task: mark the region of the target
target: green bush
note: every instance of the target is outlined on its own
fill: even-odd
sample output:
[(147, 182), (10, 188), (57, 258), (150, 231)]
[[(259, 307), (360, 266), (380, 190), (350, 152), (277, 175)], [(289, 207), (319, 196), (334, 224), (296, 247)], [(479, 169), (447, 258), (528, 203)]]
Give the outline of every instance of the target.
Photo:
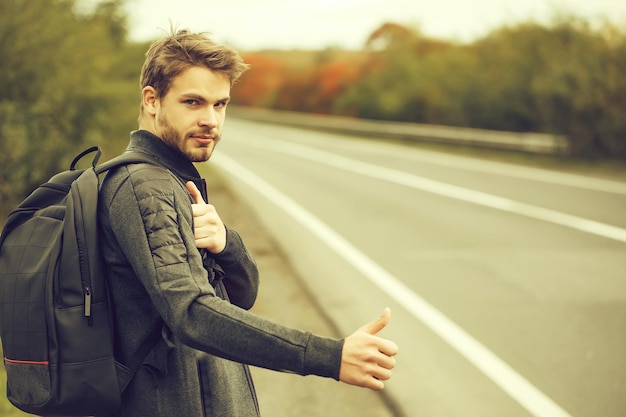
[(56, 172), (67, 167), (73, 156), (89, 145), (98, 144), (115, 151), (127, 140), (129, 131), (134, 128), (138, 105), (137, 76), (143, 59), (142, 52), (137, 53), (136, 47), (127, 43), (125, 21), (121, 12), (121, 0), (102, 2), (90, 13), (81, 13), (76, 10), (77, 2), (68, 0), (32, 0), (28, 1), (0, 0), (0, 215), (5, 218), (9, 209), (15, 206), (25, 195)]

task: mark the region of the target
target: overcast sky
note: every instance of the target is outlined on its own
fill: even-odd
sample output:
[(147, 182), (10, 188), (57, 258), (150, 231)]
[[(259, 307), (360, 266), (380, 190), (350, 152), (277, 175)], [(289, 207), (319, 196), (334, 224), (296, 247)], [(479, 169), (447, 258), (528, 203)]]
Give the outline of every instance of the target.
[(502, 25), (531, 19), (541, 22), (549, 22), (556, 12), (569, 12), (593, 21), (606, 18), (626, 28), (626, 0), (264, 0), (127, 0), (130, 34), (133, 40), (151, 40), (161, 35), (164, 29), (168, 29), (170, 20), (180, 28), (211, 32), (215, 39), (241, 49), (284, 48), (309, 48), (320, 49), (331, 46), (360, 49), (370, 33), (387, 21), (418, 26), (425, 35), (452, 40), (471, 41)]

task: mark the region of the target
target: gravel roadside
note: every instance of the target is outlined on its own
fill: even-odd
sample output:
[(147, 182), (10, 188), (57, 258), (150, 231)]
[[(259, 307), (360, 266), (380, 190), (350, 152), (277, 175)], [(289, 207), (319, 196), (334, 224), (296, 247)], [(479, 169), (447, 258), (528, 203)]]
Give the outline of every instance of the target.
[[(207, 176), (210, 202), (215, 206), (225, 224), (239, 232), (258, 264), (261, 274), (261, 284), (259, 296), (253, 311), (257, 314), (285, 325), (311, 331), (318, 334), (334, 337), (347, 336), (338, 334), (331, 321), (323, 312), (290, 266), (288, 261), (268, 232), (259, 222), (252, 211), (237, 199), (223, 184), (216, 173), (211, 170)], [(310, 417), (389, 417), (394, 415), (381, 393), (343, 384), (330, 379), (281, 373), (258, 368), (251, 368), (259, 398), (261, 411), (264, 417), (285, 417), (289, 416)]]

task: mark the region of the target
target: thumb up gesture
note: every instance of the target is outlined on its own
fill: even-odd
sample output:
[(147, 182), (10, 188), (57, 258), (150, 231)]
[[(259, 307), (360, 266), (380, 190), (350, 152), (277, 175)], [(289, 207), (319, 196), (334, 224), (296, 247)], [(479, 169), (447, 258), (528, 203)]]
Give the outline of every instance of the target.
[(194, 221), (194, 229), (196, 248), (204, 248), (215, 254), (219, 253), (224, 250), (226, 243), (226, 229), (214, 206), (205, 202), (199, 190), (193, 182), (190, 181), (186, 183), (186, 187), (194, 202), (192, 206)]
[(398, 352), (398, 347), (394, 342), (378, 337), (377, 334), (389, 323), (391, 316), (390, 308), (386, 308), (380, 317), (359, 329), (354, 333), (346, 338), (344, 344), (342, 352), (342, 360), (339, 378), (342, 382), (381, 391), (384, 387), (383, 381), (391, 379), (391, 370), (395, 365), (395, 356)]

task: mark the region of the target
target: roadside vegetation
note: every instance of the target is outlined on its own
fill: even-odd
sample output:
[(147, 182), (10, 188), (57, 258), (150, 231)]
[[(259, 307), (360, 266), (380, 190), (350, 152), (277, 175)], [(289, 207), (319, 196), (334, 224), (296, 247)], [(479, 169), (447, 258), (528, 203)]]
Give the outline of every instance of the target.
[(3, 223), (9, 209), (14, 207), (33, 189), (61, 169), (66, 169), (74, 156), (89, 146), (98, 144), (111, 156), (128, 141), (128, 133), (136, 124), (138, 101), (138, 72), (141, 66), (144, 45), (131, 44), (127, 40), (126, 21), (121, 12), (121, 1), (104, 2), (88, 12), (80, 12), (76, 7), (77, 1), (65, 0), (0, 0), (0, 213)]
[[(473, 43), (460, 43), (426, 37), (416, 28), (388, 22), (372, 32), (361, 50), (328, 49), (316, 51), (243, 51), (244, 57), (252, 66), (233, 90), (233, 104), (378, 119), (517, 131), (534, 131), (567, 135), (573, 151), (570, 159), (626, 162), (626, 49), (626, 31), (610, 24), (594, 27), (579, 17), (557, 17), (549, 26), (531, 22), (500, 28)], [(147, 45), (130, 42), (127, 35), (128, 20), (123, 11), (124, 0), (87, 1), (83, 0), (0, 0), (0, 216), (2, 220), (23, 197), (54, 173), (67, 167), (74, 154), (96, 143), (105, 150), (104, 160), (123, 150), (130, 130), (135, 129), (139, 100), (138, 75)]]
[(245, 54), (253, 69), (244, 75), (235, 92), (237, 104), (365, 118), (526, 132), (538, 132), (567, 135), (573, 157), (626, 159), (626, 52), (626, 31), (607, 23), (597, 29), (578, 17), (556, 17), (552, 25), (546, 26), (530, 22), (499, 29), (472, 43), (464, 44), (425, 37), (415, 28), (388, 23), (374, 31), (361, 51), (328, 50), (294, 54), (288, 51), (264, 51)]

